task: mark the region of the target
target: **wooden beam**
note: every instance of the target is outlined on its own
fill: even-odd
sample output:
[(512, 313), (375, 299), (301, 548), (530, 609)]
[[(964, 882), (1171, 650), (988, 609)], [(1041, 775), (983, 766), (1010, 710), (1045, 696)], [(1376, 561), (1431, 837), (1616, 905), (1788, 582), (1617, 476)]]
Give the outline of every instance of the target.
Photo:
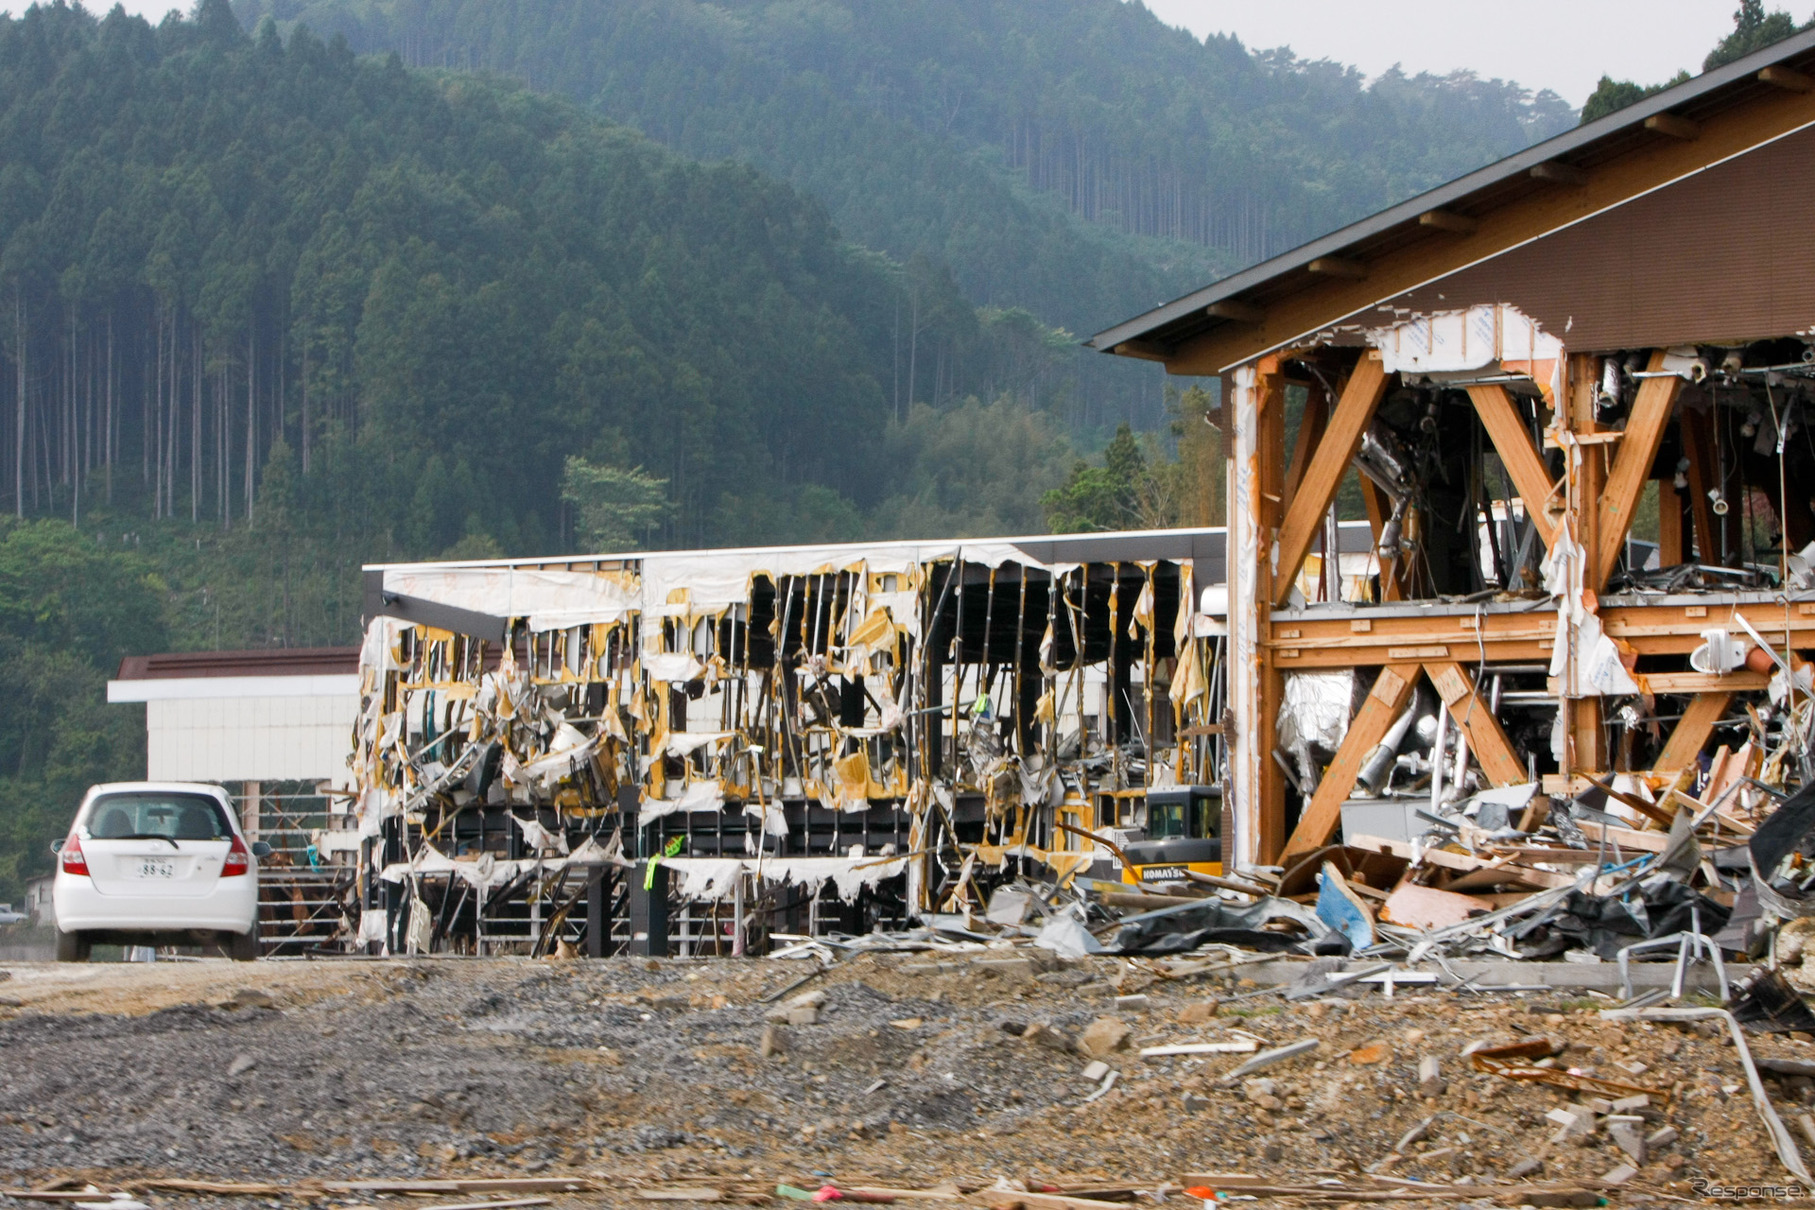
[(1760, 81), (1792, 92), (1805, 94), (1815, 90), (1815, 78), (1786, 66), (1775, 65), (1765, 67), (1756, 74)]
[(1365, 264), (1356, 260), (1338, 257), (1323, 257), (1312, 260), (1307, 267), (1308, 272), (1318, 275), (1356, 280), (1364, 279), (1367, 275), (1367, 268)]
[(1676, 771), (1695, 764), (1714, 727), (1724, 715), (1732, 697), (1731, 692), (1707, 692), (1694, 696), (1653, 765), (1657, 771)]
[(1708, 493), (1720, 479), (1718, 456), (1716, 452), (1709, 411), (1685, 407), (1678, 428), (1690, 464), (1686, 475), (1689, 485), (1689, 503), (1698, 563), (1718, 566), (1722, 564), (1724, 551), (1722, 518), (1716, 516)]
[(1609, 782), (1591, 775), (1585, 775), (1588, 783), (1606, 794), (1609, 798), (1637, 811), (1667, 830), (1673, 822), (1674, 813), (1660, 806), (1633, 795), (1622, 792)]
[(1705, 116), (1700, 140), (1642, 139), (1618, 157), (1597, 165), (1589, 184), (1579, 189), (1531, 190), (1474, 215), (1477, 230), (1448, 239), (1419, 239), (1369, 259), (1369, 277), (1363, 281), (1328, 278), (1303, 279), (1306, 288), (1268, 304), (1264, 321), (1250, 328), (1221, 324), (1182, 344), (1168, 366), (1169, 373), (1188, 375), (1218, 374), (1271, 348), (1287, 347), (1325, 326), (1507, 250), (1566, 227), (1815, 122), (1815, 94), (1763, 89), (1731, 108)]
[[(1560, 772), (1565, 776), (1610, 769), (1601, 697), (1564, 698), (1560, 707), (1565, 720), (1563, 757)], [(1591, 449), (1580, 455), (1579, 469), (1570, 482), (1569, 510), (1576, 529), (1574, 537), (1584, 551), (1586, 588), (1595, 589), (1600, 585), (1592, 579), (1600, 526), (1600, 506), (1605, 491), (1606, 463), (1603, 454)], [(1601, 360), (1592, 354), (1578, 353), (1567, 356), (1565, 389), (1567, 428), (1579, 437), (1596, 435), (1600, 430), (1597, 415)]]
[(1722, 674), (1691, 672), (1665, 673), (1634, 673), (1642, 692), (1653, 694), (1699, 694), (1741, 691), (1762, 691), (1768, 687), (1770, 674), (1755, 672), (1745, 668)]
[(1466, 389), (1524, 504), (1527, 516), (1535, 525), (1547, 549), (1554, 542), (1556, 528), (1548, 509), (1554, 493), (1549, 471), (1534, 444), (1519, 411), (1505, 387), (1497, 384), (1474, 384)]
[[(1679, 376), (1669, 375), (1641, 380), (1615, 460), (1599, 499), (1597, 535), (1598, 553), (1587, 588), (1600, 591), (1616, 565), (1644, 485), (1648, 479), (1683, 381)], [(1652, 353), (1648, 369), (1655, 373), (1663, 370), (1664, 351), (1660, 349)]]
[[(1550, 662), (1556, 630), (1556, 615), (1551, 605), (1531, 610), (1486, 612), (1481, 615), (1422, 604), (1418, 610), (1365, 610), (1328, 618), (1311, 613), (1272, 616), (1262, 639), (1274, 662), (1285, 671), (1450, 661), (1471, 665), (1484, 656), (1491, 663)], [(1640, 656), (1686, 656), (1702, 643), (1701, 631), (1721, 622), (1720, 604), (1610, 604), (1604, 601), (1599, 612), (1606, 634), (1629, 644)], [(1636, 673), (1645, 692), (1664, 693), (1762, 689), (1767, 677), (1742, 669), (1717, 677), (1691, 672)], [(1788, 620), (1794, 650), (1815, 654), (1815, 601), (1796, 604)], [(1782, 615), (1773, 615), (1773, 627), (1783, 626)]]
[(1132, 340), (1116, 345), (1113, 350), (1113, 354), (1144, 360), (1163, 362), (1167, 360), (1168, 350), (1163, 346), (1150, 341)]
[(1701, 131), (1700, 123), (1675, 114), (1661, 113), (1647, 118), (1644, 123), (1645, 129), (1674, 138), (1685, 140), (1693, 140), (1699, 138)]
[(1285, 600), (1340, 483), (1342, 473), (1350, 464), (1386, 390), (1387, 376), (1377, 351), (1365, 352), (1349, 377), (1323, 436), (1309, 462), (1298, 494), (1293, 498), (1279, 531), (1277, 560), (1272, 598), (1275, 605)]
[(1470, 748), (1490, 782), (1497, 786), (1521, 784), (1527, 780), (1528, 770), (1485, 701), (1481, 699), (1469, 674), (1458, 662), (1425, 664), (1425, 671), (1455, 720), (1469, 738)]
[(1576, 166), (1557, 161), (1547, 161), (1533, 166), (1529, 172), (1530, 178), (1549, 183), (1577, 187), (1587, 184), (1590, 175)]
[(1684, 539), (1683, 502), (1672, 476), (1668, 475), (1658, 480), (1659, 550), (1660, 567), (1670, 567), (1686, 562), (1687, 545)]
[(1363, 763), (1410, 700), (1418, 678), (1417, 666), (1389, 666), (1381, 668), (1373, 687), (1353, 721), (1344, 740), (1284, 848), (1280, 864), (1289, 864), (1290, 858), (1326, 845), (1340, 823), (1340, 807), (1350, 794)]
[(1419, 216), (1419, 224), (1423, 227), (1463, 235), (1473, 235), (1479, 227), (1476, 220), (1452, 211), (1438, 209), (1425, 212)]
[(1293, 445), (1291, 460), (1284, 481), (1284, 490), (1280, 497), (1287, 506), (1296, 495), (1304, 477), (1307, 464), (1324, 433), (1328, 419), (1329, 401), (1327, 394), (1320, 386), (1307, 387), (1307, 401)]
[(1261, 308), (1232, 299), (1210, 303), (1204, 310), (1207, 316), (1244, 324), (1260, 324), (1263, 320), (1266, 314)]

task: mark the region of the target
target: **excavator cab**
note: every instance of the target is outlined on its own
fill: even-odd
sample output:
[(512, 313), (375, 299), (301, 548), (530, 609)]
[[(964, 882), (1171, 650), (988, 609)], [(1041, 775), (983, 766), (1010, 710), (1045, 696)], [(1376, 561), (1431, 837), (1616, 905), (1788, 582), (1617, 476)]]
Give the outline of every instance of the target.
[(1218, 876), (1223, 869), (1221, 836), (1222, 798), (1221, 787), (1212, 785), (1189, 785), (1150, 790), (1146, 796), (1147, 818), (1144, 838), (1123, 845), (1127, 859), (1122, 880), (1137, 885), (1186, 881), (1185, 869)]

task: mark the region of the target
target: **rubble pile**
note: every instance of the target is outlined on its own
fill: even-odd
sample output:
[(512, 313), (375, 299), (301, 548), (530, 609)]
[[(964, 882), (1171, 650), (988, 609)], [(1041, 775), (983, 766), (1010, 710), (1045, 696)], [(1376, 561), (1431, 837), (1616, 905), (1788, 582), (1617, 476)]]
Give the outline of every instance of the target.
[[(82, 982), (56, 968), (14, 968), (0, 1042), (17, 1061), (0, 1074), (0, 1185), (17, 1190), (75, 1178), (165, 1204), (247, 1204), (238, 1197), (156, 1187), (172, 1180), (272, 1185), (327, 1205), (373, 1204), (374, 1181), (456, 1195), (456, 1180), (589, 1181), (570, 1196), (547, 1184), (441, 1197), (426, 1205), (535, 1195), (573, 1206), (643, 1200), (787, 1201), (776, 1187), (949, 1191), (948, 1201), (1039, 1210), (1091, 1210), (1043, 1196), (1196, 1205), (1188, 1191), (1331, 1202), (1426, 1197), (1498, 1205), (1644, 1204), (1656, 1195), (1695, 1197), (1692, 1182), (1783, 1182), (1784, 1164), (1751, 1096), (1746, 1065), (1724, 1021), (1621, 1019), (1616, 995), (1579, 989), (1518, 992), (1359, 983), (1302, 994), (1344, 960), (1293, 955), (1253, 961), (1096, 956), (1078, 959), (997, 944), (969, 952), (855, 953), (830, 965), (767, 961), (543, 961), (124, 965)], [(1815, 1040), (1800, 1032), (1745, 1035), (1767, 1103), (1800, 1141), (1815, 1093)]]

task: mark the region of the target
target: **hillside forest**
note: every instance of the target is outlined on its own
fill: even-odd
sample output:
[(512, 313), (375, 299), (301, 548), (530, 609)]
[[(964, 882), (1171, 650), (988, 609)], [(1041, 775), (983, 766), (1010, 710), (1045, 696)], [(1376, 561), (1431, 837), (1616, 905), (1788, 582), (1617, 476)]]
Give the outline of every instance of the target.
[(86, 783), (143, 774), (143, 714), (104, 703), (103, 683), (125, 652), (352, 643), (358, 635), (358, 566), (376, 560), (1216, 523), (1222, 496), (1212, 383), (1167, 383), (1155, 368), (1083, 352), (1079, 337), (1263, 255), (1550, 133), (1576, 118), (1559, 99), (1469, 77), (1382, 77), (1180, 33), (1123, 0), (908, 0), (904, 3), (380, 0), (205, 0), (159, 23), (57, 2), (0, 19), (0, 669), (13, 691), (0, 731), (0, 896), (15, 898)]

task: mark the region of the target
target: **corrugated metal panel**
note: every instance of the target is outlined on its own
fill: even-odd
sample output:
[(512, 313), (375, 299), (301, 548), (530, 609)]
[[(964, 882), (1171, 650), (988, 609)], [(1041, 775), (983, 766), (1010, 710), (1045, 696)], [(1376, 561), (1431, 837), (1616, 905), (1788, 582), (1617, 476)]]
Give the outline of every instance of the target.
[(1693, 343), (1717, 343), (1787, 335), (1815, 328), (1815, 131), (1805, 131), (1393, 300), (1391, 307), (1427, 312), (1498, 302), (1514, 304), (1575, 350), (1589, 351)]

